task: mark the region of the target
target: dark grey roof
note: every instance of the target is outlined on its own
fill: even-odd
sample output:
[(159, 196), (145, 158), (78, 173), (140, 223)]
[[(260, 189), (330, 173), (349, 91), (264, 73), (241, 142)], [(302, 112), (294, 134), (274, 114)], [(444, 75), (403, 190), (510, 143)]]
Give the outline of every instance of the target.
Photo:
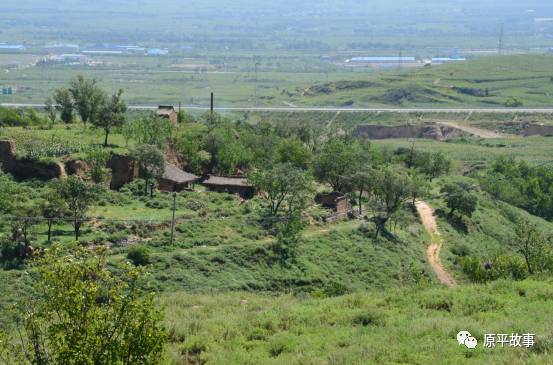
[(171, 114), (176, 112), (173, 106), (159, 106), (157, 111), (158, 115), (171, 115)]
[(162, 178), (176, 183), (190, 183), (199, 180), (199, 177), (190, 173), (186, 172), (182, 170), (176, 166), (171, 164), (166, 164), (164, 173)]
[(226, 177), (214, 176), (210, 176), (207, 180), (203, 182), (204, 185), (219, 186), (232, 186), (247, 187), (251, 187), (252, 185), (248, 183), (246, 178), (240, 177)]

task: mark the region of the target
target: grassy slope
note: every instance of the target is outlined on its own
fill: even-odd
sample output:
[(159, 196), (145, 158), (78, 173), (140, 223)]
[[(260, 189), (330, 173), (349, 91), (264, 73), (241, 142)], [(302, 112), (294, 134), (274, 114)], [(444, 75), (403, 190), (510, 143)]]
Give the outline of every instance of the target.
[[(467, 62), (437, 66), (401, 72), (392, 72), (378, 73), (367, 77), (368, 85), (361, 85), (345, 81), (336, 83), (319, 84), (323, 87), (309, 87), (297, 93), (293, 100), (304, 104), (339, 105), (353, 100), (355, 106), (368, 105), (378, 106), (382, 105), (411, 106), (430, 106), (434, 107), (461, 106), (495, 107), (502, 106), (508, 98), (515, 97), (523, 101), (525, 106), (535, 107), (551, 105), (551, 95), (553, 95), (553, 86), (551, 70), (553, 63), (553, 57), (546, 55), (526, 55), (522, 56), (495, 57), (483, 58)], [(473, 96), (460, 88), (471, 89), (484, 93), (488, 90), (488, 96)], [(406, 91), (407, 95), (394, 97), (390, 92), (400, 90)]]
[[(79, 74), (96, 78), (105, 89), (112, 90), (121, 86), (125, 91), (125, 96), (131, 104), (178, 103), (208, 105), (210, 92), (215, 92), (217, 106), (271, 105), (275, 106), (298, 105), (341, 106), (423, 106), (438, 107), (459, 106), (498, 107), (511, 97), (519, 98), (527, 107), (538, 107), (551, 106), (553, 57), (546, 55), (528, 55), (479, 58), (468, 62), (401, 71), (357, 70), (353, 72), (315, 60), (305, 60), (278, 54), (271, 56), (261, 63), (257, 75), (253, 69), (250, 56), (241, 58), (232, 63), (232, 72), (206, 73), (182, 72), (171, 68), (171, 64), (203, 62), (207, 63), (213, 61), (203, 54), (193, 60), (168, 58), (158, 59), (130, 57), (110, 57), (99, 59), (107, 65), (96, 67), (57, 66), (48, 68), (34, 67), (13, 70), (3, 76), (3, 83), (16, 86), (17, 92), (13, 97), (0, 99), (5, 102), (42, 102), (51, 91), (66, 84), (71, 78)], [(484, 94), (487, 88), (489, 96), (472, 96), (465, 90), (458, 91), (453, 88), (473, 89)], [(398, 89), (405, 90), (407, 94), (397, 97)]]
[[(502, 281), (480, 286), (466, 286), (451, 290), (443, 288), (400, 288), (382, 292), (356, 294), (330, 299), (310, 299), (287, 296), (273, 297), (242, 293), (207, 296), (197, 296), (180, 293), (163, 297), (161, 301), (167, 308), (167, 321), (171, 341), (167, 362), (173, 364), (247, 364), (315, 364), (319, 365), (392, 364), (550, 364), (552, 340), (553, 290), (550, 282), (527, 281), (514, 283)], [(537, 343), (533, 350), (501, 348), (492, 350), (482, 348), (484, 333), (528, 333), (537, 334)], [(475, 350), (469, 350), (458, 345), (455, 336), (459, 330), (469, 330), (481, 345)]]

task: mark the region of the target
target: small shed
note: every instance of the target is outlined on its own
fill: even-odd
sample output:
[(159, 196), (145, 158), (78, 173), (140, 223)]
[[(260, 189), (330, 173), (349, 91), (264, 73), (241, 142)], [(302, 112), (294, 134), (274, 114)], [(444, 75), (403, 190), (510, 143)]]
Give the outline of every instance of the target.
[(194, 184), (199, 181), (200, 177), (184, 171), (172, 164), (166, 164), (165, 171), (162, 177), (158, 179), (158, 190), (166, 192), (179, 192), (185, 190), (191, 190), (194, 188)]
[(163, 106), (158, 106), (158, 108), (157, 115), (160, 117), (169, 119), (173, 124), (177, 124), (178, 122), (178, 114), (173, 106), (165, 106), (161, 105)]
[(321, 193), (316, 195), (315, 200), (316, 203), (319, 204), (325, 208), (333, 210), (333, 214), (326, 219), (330, 221), (333, 220), (338, 220), (347, 218), (352, 206), (347, 196), (341, 193), (337, 192), (333, 192), (329, 193)]
[(238, 194), (241, 198), (245, 199), (249, 199), (253, 198), (255, 194), (255, 190), (253, 186), (247, 182), (247, 179), (243, 177), (229, 177), (213, 176), (209, 176), (209, 178), (203, 182), (203, 185), (207, 187), (211, 191), (225, 193)]

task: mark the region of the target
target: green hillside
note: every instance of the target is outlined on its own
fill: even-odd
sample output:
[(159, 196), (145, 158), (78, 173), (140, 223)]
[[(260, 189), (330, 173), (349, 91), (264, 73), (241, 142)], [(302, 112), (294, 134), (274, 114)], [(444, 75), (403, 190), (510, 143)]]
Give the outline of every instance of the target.
[(459, 63), (427, 67), (399, 72), (395, 71), (383, 72), (367, 75), (366, 80), (347, 80), (317, 84), (296, 90), (291, 97), (292, 101), (307, 105), (366, 106), (396, 106), (401, 107), (424, 106), (440, 107), (459, 106), (492, 107), (517, 106), (516, 100), (529, 107), (551, 106), (553, 98), (553, 56), (545, 55), (522, 55), (516, 56), (486, 57)]

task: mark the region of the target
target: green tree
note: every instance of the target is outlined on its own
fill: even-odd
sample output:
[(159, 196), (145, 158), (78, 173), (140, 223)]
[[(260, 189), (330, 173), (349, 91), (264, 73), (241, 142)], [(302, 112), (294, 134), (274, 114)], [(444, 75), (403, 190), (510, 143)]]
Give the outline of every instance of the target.
[(105, 252), (75, 248), (72, 254), (63, 254), (59, 246), (47, 251), (34, 263), (32, 291), (18, 303), (15, 310), (18, 326), (17, 335), (11, 339), (4, 334), (2, 345), (7, 348), (3, 355), (9, 364), (67, 365), (76, 364), (160, 364), (166, 335), (162, 322), (162, 312), (156, 308), (154, 294), (143, 291), (144, 281), (143, 270), (126, 265), (116, 274), (109, 270)]
[(86, 79), (83, 75), (79, 75), (75, 79), (71, 80), (70, 85), (68, 90), (73, 100), (74, 106), (82, 121), (85, 126), (89, 121), (93, 123), (95, 122), (100, 108), (105, 95), (103, 91), (98, 86), (96, 80), (92, 79)]
[(50, 97), (48, 97), (45, 102), (45, 110), (46, 114), (52, 125), (55, 124), (57, 117), (57, 109), (54, 100)]
[(61, 89), (55, 90), (54, 95), (54, 99), (60, 112), (60, 117), (62, 121), (66, 124), (72, 123), (73, 119), (73, 102), (71, 94), (67, 89)]
[(551, 249), (548, 245), (547, 241), (542, 232), (539, 231), (536, 225), (528, 221), (529, 220), (520, 219), (516, 224), (513, 244), (516, 249), (523, 257), (527, 267), (528, 273), (533, 274), (536, 272), (543, 271), (546, 267), (547, 261), (547, 257), (551, 255)]
[(478, 203), (478, 199), (476, 195), (470, 192), (470, 185), (460, 182), (447, 183), (442, 187), (441, 192), (444, 196), (447, 206), (450, 210), (449, 214), (450, 218), (456, 212), (469, 217), (473, 214), (476, 209)]
[(368, 162), (368, 154), (355, 142), (342, 138), (334, 138), (324, 145), (322, 149), (315, 159), (314, 166), (314, 175), (320, 181), (328, 184), (332, 187), (334, 191), (343, 193), (347, 192), (347, 188), (350, 183), (350, 177), (353, 172), (357, 171), (362, 164)]
[(135, 140), (138, 144), (144, 144), (157, 146), (159, 148), (163, 148), (167, 142), (173, 137), (175, 127), (169, 119), (160, 117), (154, 114), (150, 114), (150, 115), (133, 119), (126, 123), (123, 129), (123, 133), (128, 142), (131, 139)]
[(91, 120), (92, 124), (98, 128), (102, 128), (105, 132), (104, 147), (108, 147), (108, 136), (113, 128), (120, 127), (126, 122), (126, 116), (127, 106), (125, 102), (122, 98), (123, 90), (121, 89), (109, 98), (105, 97), (98, 108), (97, 117)]
[(303, 142), (296, 138), (284, 140), (279, 144), (277, 154), (278, 152), (278, 158), (280, 163), (291, 163), (293, 166), (304, 169), (307, 169), (313, 158), (313, 154), (306, 146)]
[(289, 216), (297, 212), (301, 212), (307, 200), (307, 197), (312, 190), (312, 181), (309, 175), (305, 172), (289, 163), (279, 164), (267, 169), (255, 171), (251, 173), (248, 179), (255, 187), (258, 191), (263, 192), (262, 197), (267, 201), (270, 215), (277, 216), (282, 209), (287, 208)]
[(451, 161), (445, 157), (444, 153), (418, 153), (416, 157), (416, 164), (420, 171), (428, 177), (430, 181), (449, 172), (451, 168)]
[(411, 197), (413, 184), (411, 178), (405, 169), (388, 166), (376, 170), (373, 194), (376, 200), (374, 221), (376, 226), (375, 236), (378, 237), (379, 233), (384, 230), (387, 223), (404, 205)]
[(107, 151), (100, 148), (94, 148), (89, 151), (85, 159), (90, 169), (89, 173), (91, 178), (93, 182), (98, 184), (104, 182), (106, 175), (106, 168), (108, 160), (110, 155)]
[(48, 195), (40, 204), (40, 211), (42, 218), (46, 220), (47, 226), (47, 241), (50, 242), (52, 237), (52, 226), (70, 214), (65, 203), (59, 195), (57, 191), (53, 191), (49, 190)]
[(419, 173), (415, 169), (410, 173), (411, 179), (411, 189), (412, 205), (415, 206), (416, 200), (424, 197), (429, 194), (430, 188), (428, 181)]
[(58, 182), (57, 192), (66, 205), (67, 209), (71, 215), (73, 228), (74, 228), (75, 239), (79, 241), (80, 231), (83, 223), (86, 217), (86, 213), (94, 201), (97, 195), (97, 190), (92, 185), (88, 184), (76, 176), (70, 176), (66, 179)]
[(351, 175), (351, 180), (353, 188), (357, 192), (358, 210), (360, 215), (363, 214), (363, 197), (365, 193), (369, 193), (373, 191), (375, 182), (375, 171), (369, 167), (365, 166), (362, 167)]
[(163, 176), (165, 169), (165, 162), (163, 153), (155, 146), (149, 145), (139, 145), (131, 151), (131, 155), (138, 164), (140, 169), (140, 172), (145, 180), (145, 195), (148, 195), (148, 186), (150, 185), (150, 196), (153, 197), (153, 190), (155, 183), (149, 184), (151, 180)]
[(277, 225), (277, 229), (276, 238), (270, 247), (271, 249), (278, 259), (281, 265), (286, 266), (296, 259), (297, 253), (297, 248), (301, 240), (301, 233), (305, 226), (301, 219), (301, 215), (297, 213), (288, 217), (285, 221), (281, 222)]

